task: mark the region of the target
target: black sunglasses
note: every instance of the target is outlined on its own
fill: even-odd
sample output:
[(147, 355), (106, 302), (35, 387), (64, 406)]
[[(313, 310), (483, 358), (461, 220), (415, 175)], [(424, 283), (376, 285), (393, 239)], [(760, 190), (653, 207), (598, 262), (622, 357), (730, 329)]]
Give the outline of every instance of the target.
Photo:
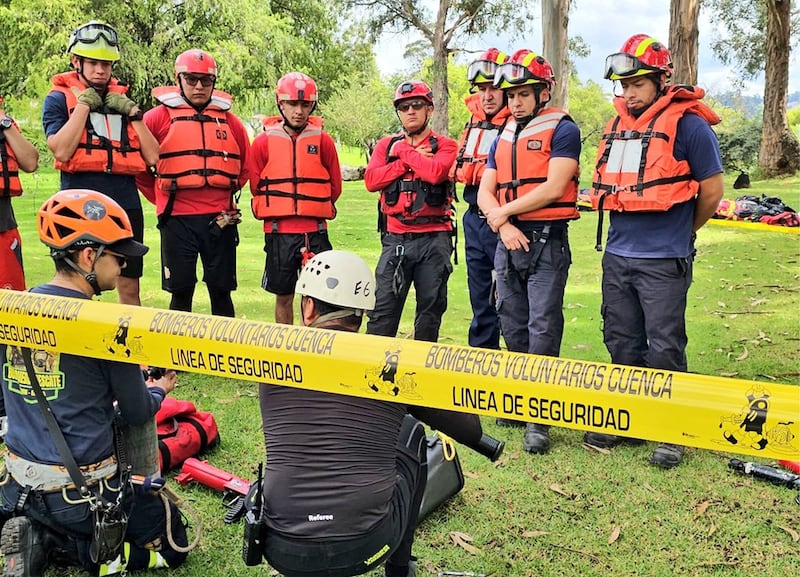
[(115, 258), (120, 268), (124, 268), (127, 263), (127, 258), (124, 256), (106, 251), (104, 251), (101, 256), (111, 256)]
[(397, 110), (403, 112), (407, 112), (411, 108), (416, 111), (420, 110), (429, 104), (425, 102), (421, 101), (414, 101), (412, 102), (407, 102), (401, 103), (397, 106)]
[(182, 74), (181, 76), (187, 85), (194, 86), (199, 82), (201, 86), (206, 88), (212, 86), (216, 79), (214, 76), (202, 76)]

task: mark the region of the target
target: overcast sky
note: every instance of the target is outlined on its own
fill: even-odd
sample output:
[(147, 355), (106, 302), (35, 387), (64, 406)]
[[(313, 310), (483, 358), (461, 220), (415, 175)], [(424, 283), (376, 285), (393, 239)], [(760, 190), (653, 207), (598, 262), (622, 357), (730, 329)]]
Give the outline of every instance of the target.
[[(667, 44), (669, 36), (669, 0), (653, 0), (649, 3), (638, 0), (580, 0), (570, 14), (569, 35), (581, 35), (591, 50), (590, 57), (575, 60), (579, 77), (584, 81), (590, 79), (603, 83), (603, 68), (605, 57), (609, 54), (618, 51), (625, 39), (634, 34), (645, 33)], [(719, 62), (712, 53), (710, 45), (717, 34), (706, 16), (701, 10), (698, 84), (713, 94), (730, 89), (730, 81), (735, 71)], [(409, 67), (403, 57), (404, 45), (415, 38), (384, 35), (375, 50), (379, 68), (384, 73), (401, 72)], [(498, 32), (470, 42), (470, 48), (495, 46), (509, 53), (519, 48), (528, 48), (539, 53), (543, 47), (539, 31), (523, 39), (510, 39)], [(790, 67), (789, 92), (800, 91), (800, 51), (795, 51), (792, 56)], [(744, 94), (763, 95), (763, 76), (746, 84), (743, 90)], [(470, 59), (462, 54), (456, 62), (465, 63)], [(533, 29), (539, 30), (540, 26), (537, 21)]]

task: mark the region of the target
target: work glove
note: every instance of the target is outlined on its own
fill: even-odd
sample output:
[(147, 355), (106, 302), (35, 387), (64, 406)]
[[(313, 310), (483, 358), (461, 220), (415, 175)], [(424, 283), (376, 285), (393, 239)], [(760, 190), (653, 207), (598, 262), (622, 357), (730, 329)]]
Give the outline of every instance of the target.
[(72, 91), (77, 98), (78, 102), (85, 104), (92, 111), (98, 110), (102, 105), (102, 99), (98, 92), (92, 87), (90, 87), (82, 91), (76, 87), (72, 87)]
[(114, 92), (109, 92), (105, 98), (105, 103), (107, 108), (120, 113), (124, 116), (129, 116), (132, 109), (138, 105), (126, 96), (122, 94)]

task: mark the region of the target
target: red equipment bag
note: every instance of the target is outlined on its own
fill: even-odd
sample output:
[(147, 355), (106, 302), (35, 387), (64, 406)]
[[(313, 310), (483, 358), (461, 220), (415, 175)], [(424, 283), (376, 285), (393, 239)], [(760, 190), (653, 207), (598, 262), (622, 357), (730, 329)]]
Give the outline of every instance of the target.
[(180, 466), (187, 458), (196, 456), (208, 448), (216, 446), (219, 442), (219, 431), (214, 417), (210, 412), (198, 411), (192, 402), (179, 400), (167, 396), (162, 402), (160, 409), (156, 414), (160, 466), (162, 473)]

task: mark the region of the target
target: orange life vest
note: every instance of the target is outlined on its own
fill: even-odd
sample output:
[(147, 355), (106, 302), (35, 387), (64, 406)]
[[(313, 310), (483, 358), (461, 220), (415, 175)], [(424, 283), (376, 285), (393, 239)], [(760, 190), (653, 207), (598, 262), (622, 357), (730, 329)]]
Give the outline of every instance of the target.
[[(380, 209), (383, 214), (395, 218), (405, 225), (413, 225), (422, 226), (429, 225), (436, 226), (445, 223), (450, 224), (452, 212), (452, 202), (455, 196), (455, 183), (450, 180), (435, 184), (424, 181), (417, 177), (407, 179), (397, 179), (383, 190), (380, 199)], [(405, 134), (399, 134), (392, 137), (387, 147), (386, 162), (390, 162), (389, 154), (395, 141), (405, 139)], [(437, 136), (431, 133), (428, 139), (433, 154), (437, 154), (438, 146)], [(382, 222), (380, 226), (385, 227)]]
[[(517, 133), (517, 123), (513, 117), (509, 120), (499, 138), (495, 154), (497, 172), (498, 200), (501, 206), (532, 192), (546, 180), (552, 149), (552, 138), (558, 124), (561, 120), (569, 117), (565, 111), (553, 108), (544, 108)], [(575, 174), (558, 200), (544, 207), (516, 215), (516, 219), (530, 221), (549, 221), (578, 219), (577, 198), (579, 173), (577, 169)]]
[(170, 118), (170, 127), (159, 147), (159, 160), (156, 167), (156, 188), (171, 194), (180, 189), (217, 188), (234, 191), (238, 189), (238, 181), (242, 169), (240, 148), (228, 124), (227, 112), (232, 105), (232, 97), (222, 91), (214, 90), (210, 101), (201, 113), (187, 102), (176, 86), (166, 86), (153, 89), (152, 95), (167, 108)]
[(19, 165), (15, 154), (13, 150), (6, 140), (5, 135), (5, 131), (0, 132), (0, 171), (0, 197), (14, 197), (22, 195), (22, 188), (19, 176)]
[(483, 173), (490, 148), (510, 117), (510, 112), (505, 106), (492, 117), (491, 121), (487, 120), (479, 99), (479, 94), (473, 94), (464, 101), (472, 115), (470, 121), (466, 124), (459, 140), (459, 151), (456, 159), (454, 176), (457, 181), (466, 185), (479, 185)]
[(303, 130), (293, 138), (284, 130), (282, 117), (270, 117), (264, 121), (264, 131), (268, 140), (268, 160), (260, 173), (257, 188), (251, 201), (252, 210), (256, 218), (263, 220), (293, 216), (300, 216), (331, 220), (336, 215), (332, 199), (331, 176), (321, 161), (322, 118), (312, 116)]
[(713, 125), (720, 121), (719, 116), (699, 100), (704, 96), (704, 89), (697, 87), (677, 85), (672, 87), (637, 119), (630, 114), (622, 98), (616, 98), (614, 104), (619, 115), (608, 123), (598, 150), (595, 178), (592, 186), (591, 199), (593, 208), (601, 210), (664, 212), (676, 204), (685, 202), (695, 197), (700, 185), (693, 179), (688, 162), (675, 160), (674, 147), (679, 120), (687, 113), (696, 114)]
[[(128, 117), (109, 111), (104, 107), (97, 111), (90, 113), (76, 150), (67, 162), (55, 160), (54, 167), (59, 170), (71, 173), (84, 172), (94, 172), (121, 175), (135, 175), (146, 170), (146, 164), (140, 153), (140, 142), (139, 137)], [(77, 88), (79, 93), (89, 88), (76, 71), (60, 73), (52, 77), (53, 90), (65, 94), (68, 112), (71, 117), (78, 100), (73, 88)], [(108, 86), (108, 91), (123, 94), (127, 92), (128, 86), (120, 85), (116, 79), (112, 78)]]

